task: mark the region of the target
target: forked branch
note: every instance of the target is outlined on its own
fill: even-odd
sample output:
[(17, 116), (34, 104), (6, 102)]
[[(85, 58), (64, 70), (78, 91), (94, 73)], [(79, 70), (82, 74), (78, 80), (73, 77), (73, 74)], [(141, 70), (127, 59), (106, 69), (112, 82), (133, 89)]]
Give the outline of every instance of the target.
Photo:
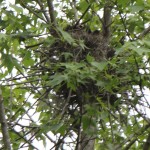
[(51, 22), (50, 21), (49, 15), (48, 17), (46, 10), (45, 12), (45, 9), (41, 0), (37, 0), (38, 3), (47, 21), (47, 22)]

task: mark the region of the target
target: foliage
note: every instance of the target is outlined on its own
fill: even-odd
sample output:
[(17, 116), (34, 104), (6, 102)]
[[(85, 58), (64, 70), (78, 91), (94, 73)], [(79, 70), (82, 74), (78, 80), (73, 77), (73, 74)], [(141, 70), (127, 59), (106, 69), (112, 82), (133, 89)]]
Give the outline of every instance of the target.
[[(43, 149), (44, 146), (48, 149), (73, 149), (80, 150), (86, 142), (82, 136), (85, 135), (87, 142), (90, 140), (94, 142), (94, 149), (114, 150), (123, 149), (123, 150), (134, 149), (148, 150), (147, 141), (149, 140), (150, 124), (149, 114), (150, 106), (149, 100), (150, 74), (149, 62), (150, 52), (150, 29), (149, 18), (150, 0), (100, 0), (102, 1), (90, 0), (86, 1), (82, 0), (76, 2), (69, 0), (60, 1), (40, 0), (27, 1), (17, 0), (13, 3), (1, 2), (0, 7), (0, 31), (0, 44), (1, 64), (0, 81), (5, 108), (5, 114), (9, 128), (9, 133), (12, 149), (20, 149), (24, 148), (31, 149)], [(111, 21), (108, 18), (109, 9), (111, 9)], [(43, 147), (39, 148), (35, 143), (40, 142)], [(4, 149), (3, 143), (0, 149)]]

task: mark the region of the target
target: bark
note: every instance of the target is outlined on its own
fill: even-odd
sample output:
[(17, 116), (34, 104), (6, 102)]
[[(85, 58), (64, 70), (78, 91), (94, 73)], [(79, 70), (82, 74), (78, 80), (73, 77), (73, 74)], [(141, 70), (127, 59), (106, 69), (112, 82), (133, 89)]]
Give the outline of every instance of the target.
[(6, 118), (5, 117), (5, 111), (3, 101), (1, 88), (0, 91), (0, 120), (2, 133), (3, 137), (4, 149), (7, 150), (11, 150), (11, 146), (10, 139), (8, 131), (8, 127)]
[[(96, 134), (95, 130), (96, 132), (96, 127), (92, 125), (89, 125), (88, 131), (91, 133), (93, 133), (93, 134), (89, 134), (85, 131), (80, 131), (82, 132), (80, 134), (78, 133), (79, 140), (77, 142), (77, 146), (76, 150), (94, 150), (95, 140), (96, 136), (94, 134), (95, 132)], [(82, 126), (81, 129), (82, 130)]]
[(150, 26), (144, 30), (139, 36), (138, 38), (141, 39), (147, 35), (149, 32), (150, 34)]
[(105, 6), (104, 6), (103, 21), (103, 36), (108, 40), (106, 44), (109, 44), (109, 39), (111, 34), (110, 27), (112, 22), (111, 21), (111, 13), (112, 7), (109, 1), (110, 0), (106, 0)]
[[(94, 150), (95, 141), (96, 137), (96, 133), (97, 129), (96, 125), (93, 125), (93, 123), (96, 119), (97, 118), (93, 115), (89, 116), (89, 117), (91, 121), (90, 121), (86, 130), (83, 130), (82, 117), (81, 115), (81, 117), (79, 130), (78, 135), (79, 140), (77, 142), (77, 149), (75, 150)], [(84, 99), (82, 99), (81, 93), (79, 97), (79, 98), (82, 103), (80, 108), (80, 112), (81, 114), (85, 114), (87, 110), (86, 111), (85, 104), (89, 104), (90, 106), (90, 100), (85, 103), (86, 100)], [(95, 103), (92, 104), (91, 102), (91, 107), (97, 108), (96, 107)]]
[[(81, 139), (81, 143), (80, 150), (94, 150), (95, 140), (96, 137), (94, 135), (92, 136), (87, 134), (86, 135), (83, 131)], [(90, 125), (89, 130), (95, 130), (92, 125), (91, 127)]]
[(150, 150), (150, 134), (149, 134), (147, 139), (144, 145), (143, 150)]
[(54, 13), (53, 0), (47, 0), (48, 7), (49, 9), (49, 13), (52, 25), (55, 27), (56, 27), (56, 19)]

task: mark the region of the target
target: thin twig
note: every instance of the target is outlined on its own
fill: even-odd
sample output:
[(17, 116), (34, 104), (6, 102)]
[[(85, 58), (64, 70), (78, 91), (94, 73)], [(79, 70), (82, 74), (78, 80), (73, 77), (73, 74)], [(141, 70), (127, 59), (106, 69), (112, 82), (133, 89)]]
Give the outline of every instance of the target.
[[(111, 114), (109, 112), (109, 118), (110, 126), (111, 130), (112, 142), (114, 142), (114, 134), (113, 130), (112, 121)], [(110, 94), (107, 93), (107, 97), (108, 107), (110, 111)]]
[[(31, 132), (31, 130), (28, 131), (30, 132), (28, 132), (23, 136), (18, 132), (14, 129), (11, 129), (14, 133), (18, 135), (19, 137), (20, 138), (16, 139), (16, 141), (20, 139), (22, 139), (26, 142), (24, 143), (28, 143), (30, 147), (31, 147), (36, 150), (40, 150), (39, 149), (35, 147), (32, 143), (30, 143), (28, 139), (27, 140), (25, 136)], [(20, 147), (21, 149), (21, 146)]]
[(39, 18), (45, 22), (46, 22), (46, 20), (40, 16), (33, 10), (32, 9), (32, 8), (26, 5), (23, 1), (24, 0), (20, 0), (22, 5), (28, 10), (30, 10), (28, 11), (32, 13), (38, 18)]
[(123, 143), (119, 145), (121, 146), (119, 146), (115, 149), (117, 150), (123, 145), (124, 145), (124, 144), (129, 142), (130, 143), (126, 145), (128, 146), (125, 146), (126, 147), (122, 150), (128, 150), (135, 142), (138, 137), (139, 136), (143, 134), (149, 127), (150, 129), (150, 124), (147, 125), (142, 128), (142, 129), (137, 132), (136, 132), (128, 138), (123, 142), (121, 142)]
[(80, 18), (76, 23), (74, 26), (75, 29), (79, 24), (79, 23), (88, 11), (91, 7), (91, 4), (89, 4), (89, 5)]
[(44, 7), (42, 2), (40, 1), (42, 0), (37, 0), (38, 3), (46, 19), (48, 23), (50, 23), (50, 19), (47, 14)]
[(61, 114), (61, 119), (63, 119), (63, 117), (69, 104), (70, 98), (71, 98), (72, 90), (70, 88), (68, 96), (62, 111)]

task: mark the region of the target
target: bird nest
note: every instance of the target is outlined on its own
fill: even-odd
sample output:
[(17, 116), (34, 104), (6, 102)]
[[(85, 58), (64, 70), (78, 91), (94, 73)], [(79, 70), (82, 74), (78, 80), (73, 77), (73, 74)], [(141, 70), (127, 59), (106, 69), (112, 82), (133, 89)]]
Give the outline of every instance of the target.
[(45, 60), (44, 61), (49, 63), (50, 62), (66, 62), (71, 61), (78, 62), (85, 61), (87, 56), (88, 55), (92, 56), (95, 60), (96, 61), (103, 61), (113, 56), (113, 51), (108, 45), (106, 39), (101, 33), (102, 32), (96, 31), (94, 32), (86, 31), (83, 29), (74, 29), (67, 31), (63, 31), (71, 37), (71, 40), (74, 40), (74, 43), (73, 43), (63, 40), (61, 35), (60, 33), (60, 37), (50, 46), (43, 49), (42, 49), (44, 56)]
[[(57, 68), (56, 70), (51, 68), (52, 63), (53, 64), (69, 62), (85, 62), (86, 64), (87, 59), (87, 55), (88, 55), (92, 56), (95, 60), (96, 61), (100, 62), (108, 59), (112, 56), (113, 52), (113, 51), (108, 45), (105, 37), (98, 31), (92, 32), (86, 31), (82, 29), (73, 29), (75, 30), (71, 30), (67, 31), (72, 38), (74, 39), (75, 43), (71, 44), (59, 38), (53, 44), (47, 48), (44, 49), (44, 53), (45, 57), (46, 58), (41, 61), (41, 67), (46, 68), (43, 74), (47, 74), (50, 76), (55, 76), (58, 72), (63, 74), (65, 69), (66, 68)], [(73, 107), (70, 109), (71, 113), (74, 107), (75, 109), (74, 105), (80, 105), (82, 100), (87, 98), (84, 95), (85, 93), (88, 98), (88, 102), (91, 101), (95, 101), (97, 95), (103, 99), (103, 100), (107, 98), (106, 93), (100, 93), (99, 89), (92, 80), (88, 80), (86, 84), (82, 85), (78, 85), (78, 86), (74, 92), (73, 90), (69, 98), (68, 105)], [(65, 82), (63, 82), (55, 88), (49, 88), (53, 90), (54, 94), (51, 95), (55, 96), (55, 102), (51, 102), (55, 105), (61, 110), (66, 102), (68, 98), (70, 90)], [(113, 99), (113, 101), (116, 97), (114, 95), (110, 95)], [(88, 97), (87, 95), (88, 92)]]

